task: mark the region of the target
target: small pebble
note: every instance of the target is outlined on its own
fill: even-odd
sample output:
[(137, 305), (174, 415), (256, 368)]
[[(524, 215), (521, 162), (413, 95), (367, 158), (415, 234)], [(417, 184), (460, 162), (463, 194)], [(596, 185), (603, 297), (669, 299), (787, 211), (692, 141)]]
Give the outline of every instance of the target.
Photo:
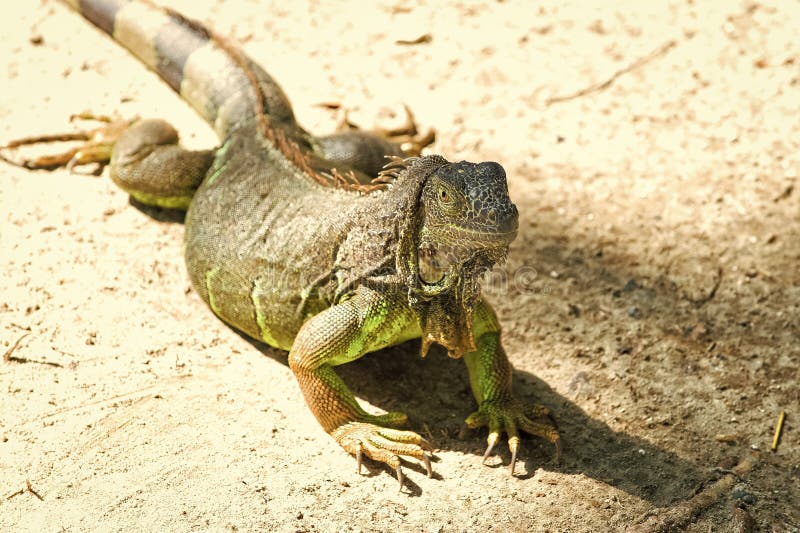
[(755, 504), (757, 500), (756, 496), (751, 493), (743, 486), (737, 485), (732, 491), (731, 495), (734, 499), (746, 504), (750, 505)]
[(630, 292), (638, 288), (638, 285), (634, 279), (629, 279), (624, 286), (622, 290), (625, 292)]
[(718, 434), (714, 437), (716, 441), (726, 443), (735, 443), (737, 436), (734, 434)]

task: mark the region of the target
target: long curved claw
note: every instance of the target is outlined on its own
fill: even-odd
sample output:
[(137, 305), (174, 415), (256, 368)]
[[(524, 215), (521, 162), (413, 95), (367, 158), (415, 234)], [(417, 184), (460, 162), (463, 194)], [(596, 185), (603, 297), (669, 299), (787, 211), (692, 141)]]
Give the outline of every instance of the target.
[(484, 453), (482, 460), (482, 464), (485, 464), (487, 459), (490, 455), (495, 446), (499, 439), (499, 432), (491, 432), (487, 439), (487, 447)]
[(423, 457), (423, 461), (426, 468), (427, 477), (432, 479), (432, 469), (431, 464), (430, 457), (428, 454), (424, 454)]
[(401, 466), (398, 465), (396, 468), (396, 473), (399, 483), (399, 489), (401, 492), (403, 487), (404, 475)]
[(555, 455), (554, 459), (556, 464), (560, 464), (561, 460), (562, 445), (559, 437), (555, 442), (553, 442), (555, 449)]
[(97, 122), (110, 123), (115, 122), (116, 119), (110, 116), (106, 115), (101, 115), (88, 111), (77, 113), (70, 115), (69, 120), (70, 122), (74, 122), (78, 120), (97, 121)]
[(516, 460), (518, 452), (519, 446), (520, 441), (519, 436), (510, 437), (508, 442), (511, 453), (511, 458), (510, 471), (512, 477), (515, 472)]
[(359, 445), (356, 450), (357, 472), (360, 475), (362, 471), (362, 467), (363, 453), (362, 447)]

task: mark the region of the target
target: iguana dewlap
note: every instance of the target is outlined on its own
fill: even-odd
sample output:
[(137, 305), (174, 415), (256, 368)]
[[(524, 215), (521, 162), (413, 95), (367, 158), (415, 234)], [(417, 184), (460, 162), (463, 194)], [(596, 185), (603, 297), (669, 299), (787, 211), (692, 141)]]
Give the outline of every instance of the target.
[(160, 119), (115, 124), (108, 138), (96, 138), (64, 157), (25, 162), (32, 169), (110, 160), (112, 180), (144, 204), (185, 209), (185, 258), (192, 285), (219, 318), (247, 335), (289, 352), (288, 361), (308, 405), (324, 429), (360, 463), (363, 455), (394, 467), (402, 484), (401, 455), (423, 459), (430, 475), (429, 444), (416, 433), (395, 428), (407, 422), (404, 413), (367, 414), (335, 371), (335, 367), (387, 346), (421, 337), (423, 356), (432, 342), (444, 346), (452, 357), (465, 360), (478, 409), (465, 420), (469, 427), (489, 426), (487, 457), (504, 430), (508, 434), (513, 474), (520, 429), (560, 445), (555, 426), (530, 419), (547, 412), (541, 407), (526, 409), (512, 395), (512, 367), (502, 347), (497, 316), (480, 294), (480, 276), (504, 258), (517, 232), (518, 214), (508, 195), (505, 172), (498, 163), (450, 162), (438, 155), (410, 157), (399, 146), (378, 135), (357, 131), (316, 138), (297, 124), (286, 96), (269, 75), (239, 50), (198, 23), (148, 2), (113, 0), (73, 0), (67, 3), (138, 57), (195, 108), (216, 131), (221, 145), (211, 150), (191, 151), (179, 147), (177, 131)]

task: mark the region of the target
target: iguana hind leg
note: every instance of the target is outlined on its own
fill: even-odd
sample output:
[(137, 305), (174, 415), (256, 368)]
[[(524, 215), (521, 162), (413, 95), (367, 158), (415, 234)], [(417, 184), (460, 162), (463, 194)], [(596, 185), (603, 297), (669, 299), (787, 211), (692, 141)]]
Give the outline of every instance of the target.
[(139, 120), (120, 135), (115, 144), (111, 156), (111, 179), (135, 199), (146, 204), (162, 207), (183, 209), (187, 208), (195, 191), (199, 186), (211, 165), (215, 154), (215, 150), (188, 150), (178, 146), (178, 135), (176, 130), (165, 121), (156, 119)]
[(105, 116), (88, 113), (82, 113), (70, 116), (70, 122), (80, 119), (102, 122), (104, 125), (94, 128), (71, 132), (32, 136), (13, 140), (2, 146), (0, 150), (14, 150), (34, 145), (61, 142), (83, 141), (78, 145), (70, 148), (62, 152), (17, 160), (0, 153), (0, 158), (9, 163), (33, 170), (52, 170), (64, 167), (71, 171), (76, 167), (91, 164), (97, 165), (92, 174), (99, 175), (110, 160), (112, 147), (119, 135), (133, 124), (136, 120), (115, 119)]
[(214, 150), (187, 150), (178, 146), (178, 135), (175, 129), (165, 121), (156, 119), (138, 120), (111, 119), (107, 117), (85, 113), (71, 117), (104, 122), (103, 126), (81, 131), (29, 137), (11, 141), (2, 148), (16, 149), (32, 145), (55, 142), (83, 141), (78, 145), (59, 153), (18, 161), (3, 157), (7, 161), (25, 168), (51, 170), (63, 167), (72, 170), (79, 166), (97, 164), (94, 174), (99, 174), (106, 165), (110, 164), (112, 180), (135, 199), (145, 204), (163, 207), (186, 209), (195, 191), (202, 181), (211, 165), (215, 154)]
[(388, 161), (387, 157), (402, 157), (406, 155), (400, 146), (379, 135), (370, 132), (359, 130), (354, 130), (319, 137), (315, 139), (316, 147), (320, 150), (322, 157), (335, 164), (341, 164), (350, 169), (356, 170), (363, 174), (367, 180), (371, 181)]
[(371, 180), (377, 177), (378, 173), (389, 161), (388, 157), (407, 157), (420, 155), (421, 150), (435, 141), (435, 134), (432, 129), (423, 134), (420, 133), (413, 114), (408, 107), (405, 107), (406, 118), (403, 124), (395, 128), (380, 128), (373, 131), (364, 130), (349, 121), (346, 113), (337, 133), (314, 138), (313, 143), (322, 157), (334, 163), (340, 163), (351, 169), (358, 171)]

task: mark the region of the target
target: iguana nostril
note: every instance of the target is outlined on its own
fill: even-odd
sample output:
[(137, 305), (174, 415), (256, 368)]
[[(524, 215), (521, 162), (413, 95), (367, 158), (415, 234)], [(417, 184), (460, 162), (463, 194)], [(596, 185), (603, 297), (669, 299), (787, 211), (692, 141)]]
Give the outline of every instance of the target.
[(501, 231), (509, 233), (518, 231), (518, 212), (515, 206), (512, 203), (509, 210), (503, 212), (501, 216), (501, 220), (497, 223), (499, 232)]

